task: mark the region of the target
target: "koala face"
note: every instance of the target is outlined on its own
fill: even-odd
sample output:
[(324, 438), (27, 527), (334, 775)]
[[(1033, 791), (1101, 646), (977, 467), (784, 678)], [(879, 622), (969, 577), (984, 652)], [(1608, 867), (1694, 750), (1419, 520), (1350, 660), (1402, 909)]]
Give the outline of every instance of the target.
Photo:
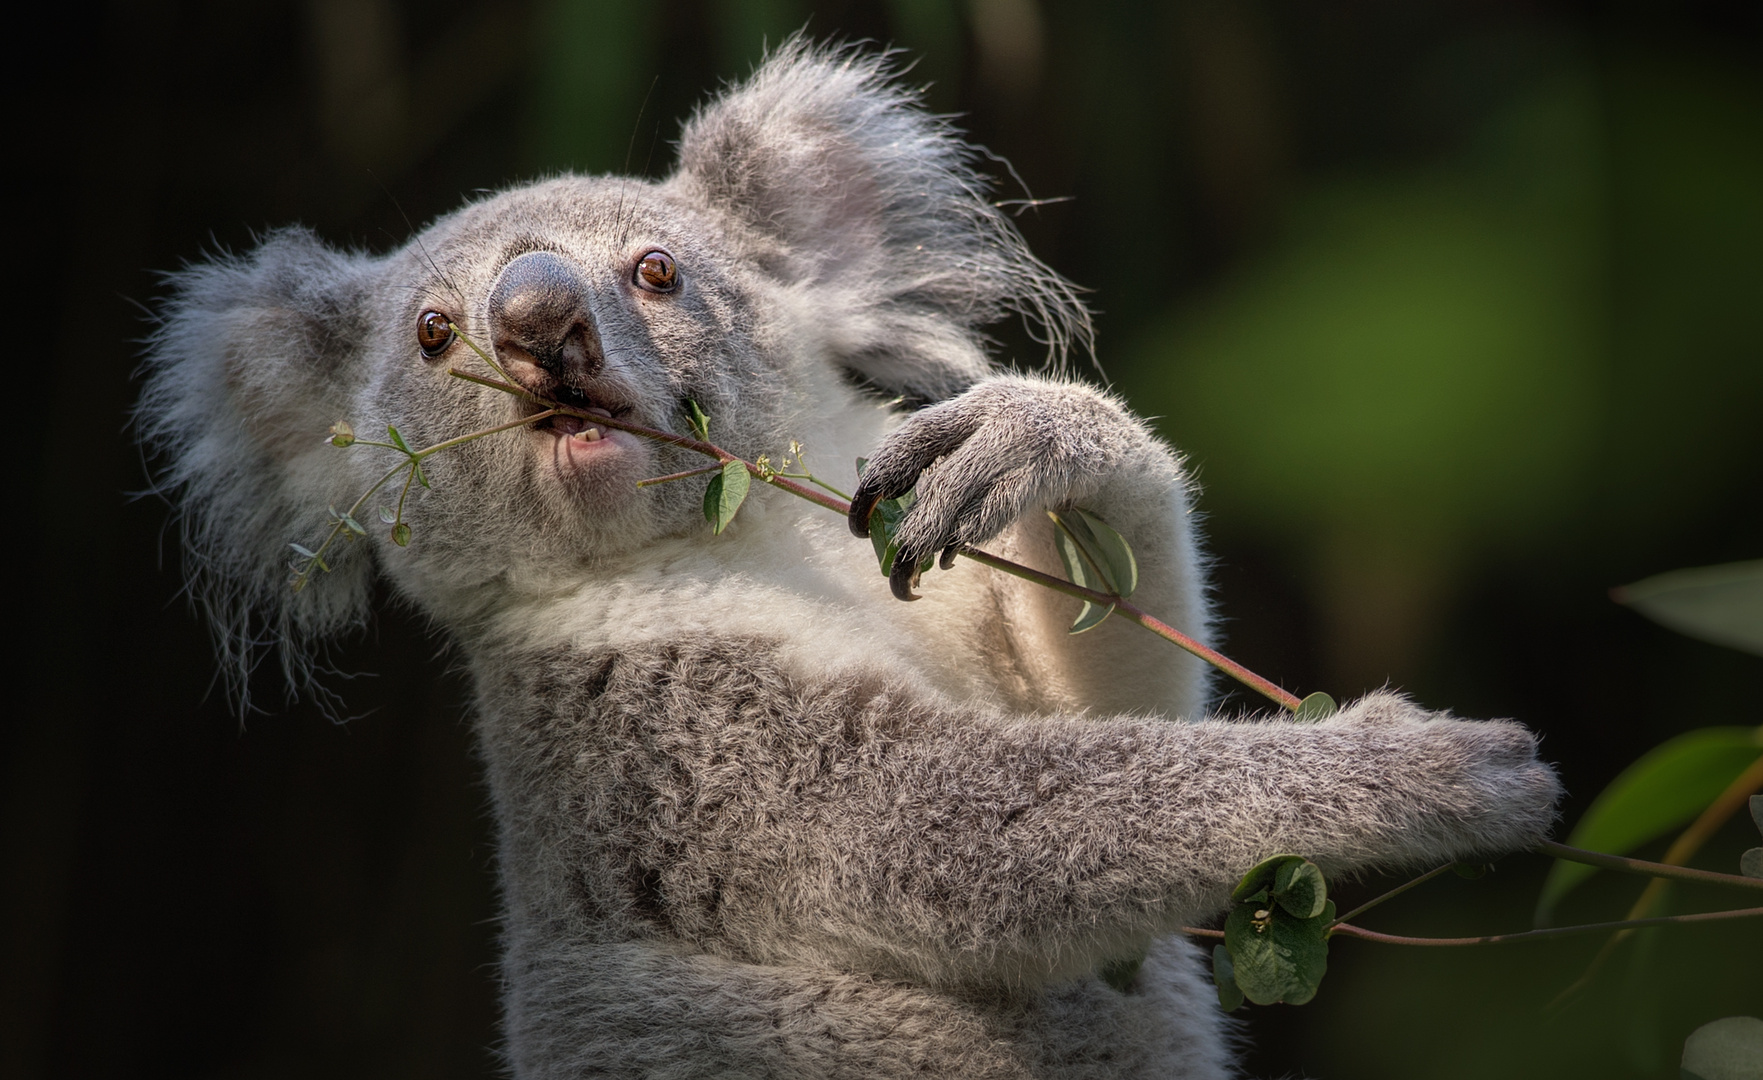
[[(472, 206), (438, 223), (386, 262), (382, 295), (397, 297), (374, 340), (387, 343), (361, 358), (372, 376), (362, 387), (357, 416), (396, 425), (413, 446), (430, 445), (540, 413), (541, 406), (455, 377), (452, 370), (497, 375), (472, 346), (489, 352), (504, 372), (532, 394), (657, 429), (686, 432), (689, 398), (715, 419), (720, 439), (742, 454), (774, 445), (793, 387), (809, 373), (769, 343), (789, 338), (777, 294), (785, 287), (747, 253), (764, 247), (759, 238), (739, 236), (739, 226), (650, 184), (623, 180), (568, 178), (513, 191)], [(553, 418), (437, 456), (428, 472), (444, 499), (426, 493), (406, 512), (413, 528), (410, 549), (384, 561), (407, 590), (428, 604), (479, 591), (491, 579), (533, 588), (701, 523), (696, 492), (679, 486), (637, 487), (638, 480), (703, 464), (691, 453), (568, 417)]]
[(417, 449), (535, 414), (528, 403), (448, 374), (452, 368), (492, 375), (450, 322), (530, 392), (682, 434), (688, 398), (712, 417), (714, 440), (744, 457), (781, 449), (813, 424), (850, 426), (855, 385), (922, 403), (962, 390), (990, 371), (980, 327), (1014, 311), (1029, 317), (1055, 349), (1088, 336), (1088, 317), (1069, 285), (1032, 257), (971, 166), (973, 151), (887, 79), (882, 63), (788, 44), (738, 92), (710, 103), (684, 127), (678, 169), (662, 182), (563, 176), (472, 202), (386, 256), (337, 251), (299, 228), (273, 233), (251, 254), (219, 257), (179, 274), (148, 356), (138, 426), (182, 519), (194, 594), (214, 625), (224, 661), (240, 686), (263, 642), (274, 642), (297, 684), (311, 643), (364, 620), (375, 571), (444, 626), (470, 625), (511, 596), (552, 593), (663, 537), (701, 526), (699, 493), (682, 484), (637, 489), (636, 480), (702, 465), (702, 458), (605, 429), (557, 420), (459, 446), (424, 463), (432, 488), (412, 490), (402, 507), (411, 543), (397, 549), (383, 529), (345, 549), (298, 595), (288, 590), (289, 543), (313, 544), (326, 533), (326, 509), (349, 507), (397, 461), (382, 453), (328, 446), (327, 428), (344, 419), (368, 440), (392, 425)]

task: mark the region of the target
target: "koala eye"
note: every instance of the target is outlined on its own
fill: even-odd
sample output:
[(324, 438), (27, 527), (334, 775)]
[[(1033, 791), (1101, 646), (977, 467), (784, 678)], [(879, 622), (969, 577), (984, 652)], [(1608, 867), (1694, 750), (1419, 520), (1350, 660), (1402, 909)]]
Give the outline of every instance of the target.
[(677, 269), (673, 258), (662, 250), (650, 250), (638, 261), (633, 278), (634, 283), (645, 290), (655, 292), (672, 292), (677, 286)]
[(432, 359), (438, 357), (452, 342), (454, 335), (450, 325), (451, 320), (442, 312), (430, 309), (424, 312), (419, 316), (417, 328), (417, 340), (421, 351), (425, 357)]

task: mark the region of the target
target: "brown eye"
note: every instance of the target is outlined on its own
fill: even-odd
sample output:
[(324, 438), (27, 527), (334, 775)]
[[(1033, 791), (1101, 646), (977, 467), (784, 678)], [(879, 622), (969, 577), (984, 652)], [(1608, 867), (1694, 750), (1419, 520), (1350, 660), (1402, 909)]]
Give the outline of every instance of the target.
[(419, 317), (417, 331), (417, 341), (424, 356), (432, 359), (439, 356), (451, 343), (454, 335), (448, 317), (439, 311), (427, 310)]
[(634, 281), (639, 287), (656, 292), (670, 292), (677, 286), (677, 269), (671, 256), (661, 250), (652, 250), (644, 255), (637, 264)]

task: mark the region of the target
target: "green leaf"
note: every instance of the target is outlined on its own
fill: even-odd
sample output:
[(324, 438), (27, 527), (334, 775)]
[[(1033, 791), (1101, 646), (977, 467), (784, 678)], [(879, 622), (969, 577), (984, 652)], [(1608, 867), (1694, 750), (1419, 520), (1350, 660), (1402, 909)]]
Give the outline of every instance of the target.
[(1080, 634), (1103, 622), (1115, 609), (1114, 605), (1099, 606), (1083, 600), (1083, 606), (1075, 622), (1067, 632), (1072, 635)]
[(381, 506), (378, 510), (378, 516), (382, 522), (389, 525), (395, 523), (396, 517), (392, 509), (388, 506)]
[(389, 438), (393, 445), (406, 454), (413, 454), (413, 452), (398, 431), (395, 426), (388, 425), (387, 429)]
[(1127, 542), (1097, 515), (1081, 508), (1072, 508), (1062, 512), (1048, 512), (1060, 531), (1069, 538), (1102, 585), (1092, 587), (1122, 598), (1130, 597), (1136, 589), (1138, 576), (1136, 560)]
[(1288, 863), (1304, 861), (1302, 856), (1291, 854), (1282, 854), (1267, 858), (1248, 871), (1233, 891), (1231, 898), (1234, 904), (1256, 899), (1258, 893), (1264, 890), (1271, 890), (1275, 884), (1279, 870)]
[[(1620, 854), (1689, 823), (1763, 753), (1763, 728), (1713, 727), (1686, 732), (1654, 748), (1623, 771), (1600, 793), (1565, 842), (1573, 846)], [(1547, 925), (1559, 900), (1594, 872), (1594, 867), (1557, 860), (1545, 881), (1536, 909), (1537, 924)]]
[(710, 418), (692, 398), (686, 398), (686, 404), (688, 409), (690, 426), (693, 432), (700, 441), (708, 442)]
[(412, 462), (412, 468), (415, 480), (422, 487), (426, 489), (430, 487), (430, 483), (421, 467), (420, 462)]
[[(883, 577), (891, 573), (897, 552), (896, 535), (908, 511), (915, 501), (915, 490), (911, 490), (897, 498), (878, 501), (869, 518), (870, 537)], [(859, 458), (860, 473), (865, 461)]]
[(1220, 1005), (1227, 1012), (1236, 1010), (1244, 1003), (1244, 996), (1236, 981), (1229, 951), (1225, 945), (1215, 945), (1213, 952), (1213, 975)]
[(1071, 582), (1080, 586), (1105, 592), (1109, 591), (1089, 562), (1084, 559), (1075, 540), (1056, 514), (1049, 512), (1056, 525), (1054, 541), (1068, 578)]
[[(1057, 528), (1056, 537), (1062, 538), (1060, 553), (1074, 582), (1125, 599), (1136, 590), (1138, 573), (1136, 561), (1129, 546), (1120, 535), (1096, 515), (1079, 507), (1059, 512), (1048, 511)], [(1088, 582), (1078, 582), (1075, 575), (1083, 572)]]
[(1314, 918), (1322, 912), (1326, 903), (1326, 884), (1320, 870), (1314, 863), (1301, 859), (1283, 864), (1276, 872), (1272, 896), (1290, 914), (1302, 919)]
[[(1086, 557), (1078, 541), (1066, 521), (1057, 514), (1048, 512), (1056, 525), (1054, 541), (1069, 580), (1074, 584), (1103, 593), (1114, 592), (1093, 561)], [(1113, 605), (1097, 605), (1085, 600), (1076, 620), (1068, 633), (1073, 634), (1081, 633), (1098, 625), (1113, 611)]]
[(337, 512), (333, 506), (332, 513), (334, 518), (339, 523), (349, 532), (358, 536), (366, 536), (368, 531), (350, 514), (346, 512)]
[(316, 552), (298, 543), (290, 543), (289, 547), (299, 555), (309, 559), (313, 559), (317, 558)]
[(1305, 722), (1319, 721), (1337, 712), (1338, 708), (1333, 698), (1326, 693), (1318, 691), (1306, 696), (1300, 703), (1294, 714), (1294, 719)]
[(411, 528), (407, 523), (399, 522), (393, 528), (391, 536), (394, 542), (401, 547), (408, 546), (411, 536)]
[(1227, 917), (1225, 931), (1235, 982), (1247, 999), (1258, 1004), (1303, 1004), (1313, 998), (1326, 971), (1328, 926), (1335, 916), (1335, 905), (1328, 901), (1314, 918), (1297, 918), (1277, 904), (1262, 909), (1253, 904), (1235, 904)]
[(1671, 629), (1690, 636), (1763, 656), (1763, 559), (1667, 572), (1612, 591), (1612, 597)]
[(351, 426), (346, 421), (339, 421), (331, 426), (329, 443), (337, 447), (348, 447), (354, 443), (356, 436)]
[(713, 475), (704, 495), (703, 509), (706, 518), (712, 525), (714, 534), (720, 534), (733, 519), (748, 493), (750, 482), (750, 477), (744, 465), (737, 461), (729, 461), (724, 463), (720, 472)]

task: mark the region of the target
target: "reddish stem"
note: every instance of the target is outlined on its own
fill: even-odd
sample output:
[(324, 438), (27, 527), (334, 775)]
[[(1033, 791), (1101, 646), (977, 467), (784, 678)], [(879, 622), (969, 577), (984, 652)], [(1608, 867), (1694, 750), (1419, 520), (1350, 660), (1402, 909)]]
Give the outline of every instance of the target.
[[(1125, 599), (1086, 588), (969, 546), (962, 546), (959, 554), (981, 563), (1066, 594), (1103, 606), (1113, 606), (1122, 616), (1209, 663), (1288, 710), (1296, 711), (1302, 699), (1166, 624)], [(571, 416), (701, 453), (723, 462), (739, 462), (754, 477), (840, 514), (849, 514), (850, 503), (778, 475), (761, 471), (754, 465), (713, 444), (579, 410), (544, 399), (507, 382), (486, 378), (453, 368), (448, 373), (471, 382), (493, 388)]]

